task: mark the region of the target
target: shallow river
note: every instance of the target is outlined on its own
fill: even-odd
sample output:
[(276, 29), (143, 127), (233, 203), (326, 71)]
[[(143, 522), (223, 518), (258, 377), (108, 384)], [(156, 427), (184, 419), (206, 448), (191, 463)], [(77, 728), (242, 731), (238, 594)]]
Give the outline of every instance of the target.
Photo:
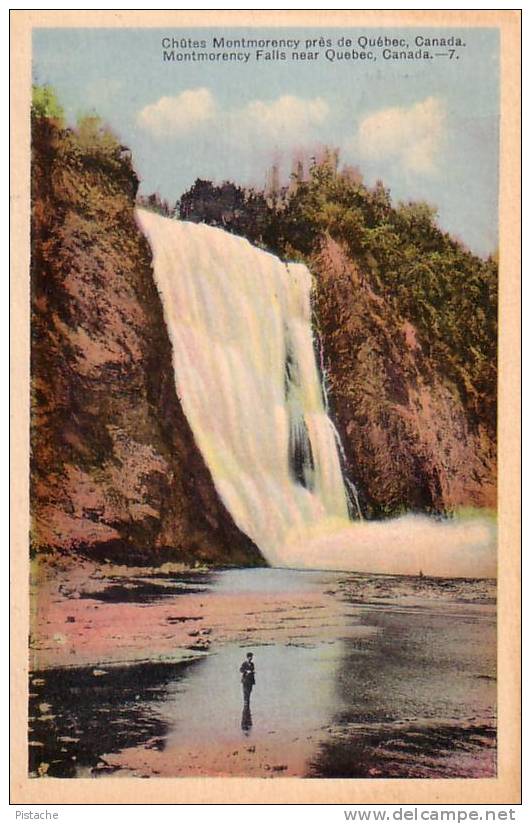
[[(52, 603), (41, 620), (55, 629), (64, 620), (69, 656), (42, 645), (42, 664), (30, 677), (30, 771), (33, 776), (102, 777), (213, 775), (339, 777), (482, 777), (496, 775), (496, 650), (495, 587), (492, 582), (259, 569), (107, 581), (99, 587), (92, 586), (75, 599)], [(244, 712), (239, 668), (248, 650), (254, 653), (256, 684), (251, 695), (250, 712)]]

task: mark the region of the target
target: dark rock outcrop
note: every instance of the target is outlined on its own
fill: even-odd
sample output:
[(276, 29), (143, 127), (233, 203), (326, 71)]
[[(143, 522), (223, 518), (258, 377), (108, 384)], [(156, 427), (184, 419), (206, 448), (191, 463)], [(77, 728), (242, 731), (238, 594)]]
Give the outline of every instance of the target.
[(495, 445), (485, 426), (473, 426), (455, 387), (436, 371), (418, 341), (415, 327), (392, 311), (384, 299), (373, 291), (368, 281), (339, 243), (328, 237), (310, 264), (314, 275), (314, 305), (331, 408), (345, 451), (348, 475), (357, 485), (366, 514), (374, 516), (410, 511), (444, 512), (462, 507), (494, 507), (496, 503), (496, 470)]
[(238, 529), (219, 498), (176, 395), (170, 346), (160, 300), (152, 277), (150, 248), (134, 222), (134, 201), (138, 183), (128, 154), (110, 135), (89, 124), (77, 132), (60, 129), (44, 117), (33, 121), (31, 302), (32, 306), (32, 451), (31, 466), (32, 544), (34, 550), (71, 551), (124, 562), (179, 560), (231, 564), (261, 564), (264, 560), (255, 545)]

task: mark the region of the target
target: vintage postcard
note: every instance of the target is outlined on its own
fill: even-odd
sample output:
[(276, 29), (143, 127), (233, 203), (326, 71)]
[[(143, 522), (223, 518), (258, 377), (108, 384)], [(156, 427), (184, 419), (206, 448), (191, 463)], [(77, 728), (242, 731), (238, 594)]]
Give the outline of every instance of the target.
[(518, 318), (520, 227), (520, 12), (12, 12), (14, 414), (13, 671), (13, 802), (25, 803), (153, 802), (518, 803), (520, 777)]

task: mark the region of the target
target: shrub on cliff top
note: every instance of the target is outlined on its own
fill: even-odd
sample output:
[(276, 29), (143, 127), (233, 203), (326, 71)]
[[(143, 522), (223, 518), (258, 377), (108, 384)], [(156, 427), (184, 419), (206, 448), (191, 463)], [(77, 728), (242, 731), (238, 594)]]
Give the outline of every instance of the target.
[(121, 181), (121, 185), (125, 185), (133, 197), (137, 194), (138, 180), (133, 170), (130, 150), (122, 144), (110, 128), (94, 113), (79, 116), (75, 127), (66, 126), (64, 112), (52, 87), (34, 85), (31, 110), (32, 140), (33, 147), (39, 147), (39, 151), (33, 153), (40, 163), (55, 164), (56, 168), (60, 168), (73, 162), (92, 169), (96, 174), (103, 174)]
[(31, 114), (36, 118), (46, 118), (55, 122), (60, 127), (64, 126), (64, 111), (58, 100), (54, 89), (48, 85), (32, 85), (32, 93)]

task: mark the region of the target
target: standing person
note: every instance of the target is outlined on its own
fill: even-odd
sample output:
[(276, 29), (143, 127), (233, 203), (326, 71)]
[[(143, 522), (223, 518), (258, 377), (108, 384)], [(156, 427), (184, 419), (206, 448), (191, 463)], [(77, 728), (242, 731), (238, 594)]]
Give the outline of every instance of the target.
[(249, 652), (246, 657), (240, 668), (242, 687), (243, 685), (244, 708), (249, 708), (251, 691), (255, 683), (255, 670), (253, 660), (253, 653)]

